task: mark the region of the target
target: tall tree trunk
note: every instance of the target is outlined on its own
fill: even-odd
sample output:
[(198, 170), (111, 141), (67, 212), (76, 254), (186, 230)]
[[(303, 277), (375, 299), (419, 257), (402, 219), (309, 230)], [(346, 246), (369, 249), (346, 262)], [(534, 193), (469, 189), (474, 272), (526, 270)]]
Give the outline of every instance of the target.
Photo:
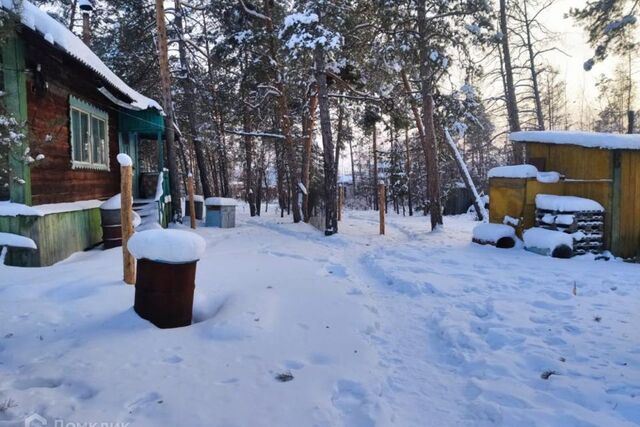
[[(507, 107), (509, 126), (511, 132), (515, 132), (520, 131), (519, 115), (514, 83), (512, 62), (508, 38), (507, 11), (506, 4), (506, 0), (499, 0), (500, 30), (502, 34), (501, 44), (505, 76), (505, 99)], [(514, 161), (519, 164), (523, 162), (524, 157), (521, 144), (513, 144), (514, 154)]]
[(405, 168), (406, 172), (407, 182), (407, 191), (408, 203), (409, 215), (413, 216), (412, 191), (412, 185), (413, 187), (411, 175), (412, 165), (411, 160), (409, 139), (408, 132), (408, 128), (405, 128), (405, 141), (406, 163)]
[(218, 116), (219, 117), (218, 124), (218, 132), (219, 144), (216, 148), (218, 152), (218, 158), (220, 163), (219, 170), (220, 168), (221, 197), (231, 197), (231, 190), (229, 184), (229, 166), (227, 154), (227, 147), (225, 131), (225, 123), (224, 116), (219, 111)]
[(436, 137), (434, 119), (434, 108), (432, 94), (432, 84), (430, 80), (432, 76), (429, 69), (428, 42), (429, 31), (426, 20), (425, 0), (419, 0), (417, 13), (419, 34), (421, 42), (419, 47), (420, 61), (420, 65), (419, 69), (420, 73), (423, 116), (422, 117), (425, 136), (423, 139), (423, 148), (425, 155), (427, 174), (427, 184), (429, 195), (429, 199), (431, 222), (431, 226), (432, 230), (443, 224), (440, 194), (440, 184), (438, 154), (438, 147)]
[(283, 156), (283, 150), (280, 141), (274, 140), (275, 147), (276, 163), (277, 189), (278, 195), (278, 199), (279, 207), (281, 211), (281, 217), (284, 217), (284, 212), (287, 208), (287, 204), (286, 200), (287, 198), (285, 186), (285, 170)]
[(78, 0), (73, 0), (70, 6), (70, 17), (68, 25), (68, 30), (73, 31), (75, 24), (75, 19), (78, 6)]
[(265, 153), (264, 142), (260, 148), (260, 152), (257, 165), (258, 173), (255, 186), (256, 190), (255, 207), (257, 216), (260, 216), (261, 212), (261, 205), (263, 197), (263, 189), (262, 184), (263, 178), (265, 174)]
[[(207, 22), (207, 13), (203, 9), (202, 14), (203, 31), (205, 40), (205, 47), (207, 55), (207, 72), (209, 80), (209, 86), (212, 94), (211, 109), (211, 113), (212, 121), (216, 130), (218, 141), (213, 150), (213, 161), (219, 161), (218, 165), (213, 164), (213, 170), (218, 170), (218, 174), (214, 173), (215, 178), (214, 183), (214, 193), (223, 197), (230, 197), (228, 181), (228, 165), (226, 149), (226, 136), (224, 130), (224, 117), (219, 108), (218, 100), (213, 70), (211, 51), (209, 41), (209, 34)], [(219, 186), (215, 187), (216, 183), (215, 181), (219, 181)]]
[(166, 115), (165, 125), (165, 137), (167, 152), (168, 164), (170, 173), (171, 213), (171, 217), (173, 222), (181, 221), (182, 217), (181, 204), (181, 194), (179, 184), (179, 172), (177, 160), (177, 152), (175, 142), (175, 137), (173, 103), (171, 89), (171, 79), (168, 58), (168, 47), (164, 8), (164, 4), (163, 0), (156, 0), (156, 20), (158, 35), (158, 44), (161, 84), (163, 97), (164, 110)]
[(338, 102), (338, 113), (337, 136), (335, 150), (335, 161), (334, 166), (336, 178), (336, 182), (338, 182), (339, 174), (339, 163), (344, 136), (344, 113), (343, 100), (341, 97)]
[(374, 123), (372, 130), (372, 139), (373, 161), (372, 184), (373, 198), (374, 210), (379, 210), (378, 189), (379, 174), (378, 171), (378, 159), (377, 136), (377, 125)]
[(209, 169), (207, 165), (205, 149), (197, 128), (195, 109), (195, 94), (185, 42), (183, 35), (184, 30), (183, 19), (183, 12), (181, 4), (181, 0), (174, 0), (175, 12), (175, 25), (178, 29), (180, 37), (178, 39), (179, 56), (181, 68), (183, 74), (181, 79), (186, 98), (185, 106), (187, 115), (188, 129), (190, 134), (189, 137), (192, 141), (194, 148), (196, 160), (199, 172), (201, 186), (205, 198), (213, 196), (213, 186), (211, 182)]
[(303, 121), (304, 146), (302, 162), (302, 182), (306, 189), (307, 193), (303, 199), (303, 207), (304, 221), (309, 222), (311, 214), (309, 205), (310, 179), (310, 169), (312, 157), (313, 140), (313, 136), (315, 128), (317, 104), (318, 103), (317, 90), (317, 84), (314, 82), (310, 84), (307, 93), (307, 109)]
[(206, 148), (207, 158), (208, 163), (211, 164), (212, 179), (214, 195), (216, 196), (220, 196), (220, 184), (218, 166), (216, 159), (216, 154), (213, 147), (207, 144)]
[(246, 134), (243, 138), (244, 140), (245, 162), (245, 183), (246, 199), (249, 205), (250, 211), (250, 216), (252, 217), (256, 215), (255, 195), (254, 187), (253, 168), (253, 140), (251, 135), (247, 135), (251, 132), (250, 118), (248, 109), (245, 102), (245, 106), (243, 110), (243, 129)]
[(316, 69), (316, 79), (318, 86), (320, 121), (323, 144), (324, 179), (325, 185), (325, 235), (331, 235), (338, 232), (337, 213), (336, 207), (337, 197), (337, 188), (335, 167), (334, 160), (334, 147), (332, 137), (329, 100), (324, 52), (324, 47), (318, 43), (314, 50), (314, 57)]
[(523, 6), (525, 27), (527, 43), (527, 48), (529, 59), (529, 65), (531, 76), (533, 91), (536, 114), (536, 117), (538, 130), (545, 130), (543, 111), (538, 81), (538, 73), (535, 64), (535, 54), (533, 50), (533, 44), (531, 34), (531, 23), (529, 20), (527, 6), (528, 0), (523, 0)]
[(352, 183), (353, 189), (353, 193), (356, 194), (357, 190), (356, 178), (355, 169), (355, 162), (354, 157), (352, 139), (354, 138), (349, 138), (348, 140), (349, 146), (351, 165)]
[(298, 168), (296, 164), (296, 152), (291, 129), (291, 121), (288, 98), (284, 81), (284, 75), (281, 64), (278, 60), (278, 47), (276, 43), (277, 37), (271, 16), (271, 8), (272, 0), (264, 0), (265, 14), (269, 18), (266, 22), (269, 35), (269, 49), (272, 62), (275, 68), (274, 85), (278, 92), (277, 98), (276, 113), (281, 130), (285, 138), (287, 171), (287, 175), (292, 191), (292, 196), (290, 200), (294, 223), (299, 223), (302, 219), (301, 211), (297, 195), (299, 191), (298, 184), (301, 181), (297, 175)]

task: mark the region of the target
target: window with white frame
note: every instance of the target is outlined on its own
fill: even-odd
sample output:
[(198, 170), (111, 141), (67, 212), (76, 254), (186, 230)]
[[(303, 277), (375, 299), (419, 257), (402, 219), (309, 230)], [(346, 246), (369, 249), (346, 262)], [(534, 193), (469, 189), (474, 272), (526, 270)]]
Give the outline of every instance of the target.
[(86, 169), (109, 170), (109, 156), (108, 117), (107, 113), (96, 108), (89, 104), (74, 97), (70, 97), (70, 120), (72, 164), (72, 169)]

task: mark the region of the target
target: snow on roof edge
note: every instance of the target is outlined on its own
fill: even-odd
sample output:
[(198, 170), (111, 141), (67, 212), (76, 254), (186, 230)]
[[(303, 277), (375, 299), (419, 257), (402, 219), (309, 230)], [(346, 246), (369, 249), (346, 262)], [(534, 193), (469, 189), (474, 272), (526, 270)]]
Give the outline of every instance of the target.
[(574, 131), (522, 131), (510, 133), (509, 137), (511, 142), (530, 142), (545, 143), (563, 145), (575, 145), (589, 148), (612, 149), (619, 149), (640, 150), (640, 134), (622, 134)]
[(110, 84), (132, 100), (131, 104), (134, 108), (144, 110), (151, 108), (164, 112), (159, 103), (141, 94), (133, 89), (108, 68), (98, 56), (79, 38), (63, 25), (48, 14), (27, 0), (22, 1), (22, 10), (17, 10), (12, 0), (0, 0), (0, 5), (3, 9), (15, 12), (19, 14), (23, 25), (40, 34), (48, 42), (61, 48), (68, 54), (88, 67)]

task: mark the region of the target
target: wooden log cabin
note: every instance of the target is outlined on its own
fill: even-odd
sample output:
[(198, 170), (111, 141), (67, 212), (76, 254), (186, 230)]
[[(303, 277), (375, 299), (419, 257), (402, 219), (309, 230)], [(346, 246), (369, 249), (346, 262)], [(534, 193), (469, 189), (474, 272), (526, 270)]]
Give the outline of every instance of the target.
[(594, 200), (604, 207), (604, 229), (603, 238), (604, 248), (617, 256), (628, 259), (640, 257), (640, 135), (607, 134), (601, 133), (573, 132), (530, 131), (511, 133), (510, 140), (514, 143), (525, 144), (526, 163), (535, 166), (538, 172), (558, 172), (560, 179), (546, 180), (543, 175), (524, 177), (490, 177), (490, 220), (494, 223), (504, 223), (506, 215), (520, 220), (519, 233), (534, 226), (536, 221), (536, 196), (540, 194), (575, 196)]
[(99, 207), (102, 201), (119, 193), (120, 175), (116, 155), (120, 152), (127, 152), (134, 161), (134, 197), (149, 199), (158, 204), (160, 223), (168, 201), (168, 181), (164, 167), (163, 137), (164, 133), (163, 111), (159, 104), (132, 89), (110, 70), (83, 42), (64, 26), (29, 2), (24, 1), (20, 10), (14, 10), (13, 2), (0, 1), (1, 6), (15, 19), (10, 35), (0, 48), (2, 71), (0, 78), (4, 116), (16, 118), (26, 136), (21, 144), (5, 146), (0, 158), (0, 208), (0, 232), (8, 232), (29, 237), (38, 245), (38, 251), (10, 250), (5, 261), (9, 265), (32, 266), (48, 266), (76, 252), (95, 246), (102, 241)]

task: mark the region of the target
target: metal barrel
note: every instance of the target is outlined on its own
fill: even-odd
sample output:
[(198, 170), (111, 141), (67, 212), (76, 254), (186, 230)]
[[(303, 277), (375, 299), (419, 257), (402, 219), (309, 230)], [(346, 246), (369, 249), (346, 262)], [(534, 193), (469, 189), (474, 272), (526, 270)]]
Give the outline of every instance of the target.
[(121, 246), (122, 244), (122, 235), (121, 224), (120, 209), (100, 209), (103, 234), (104, 249), (108, 249)]
[(139, 316), (149, 321), (160, 328), (172, 328), (188, 326), (192, 323), (193, 300), (195, 287), (196, 261), (188, 263), (172, 264), (153, 261), (146, 259), (139, 259), (137, 265), (137, 275), (135, 287), (135, 296), (134, 309)]

